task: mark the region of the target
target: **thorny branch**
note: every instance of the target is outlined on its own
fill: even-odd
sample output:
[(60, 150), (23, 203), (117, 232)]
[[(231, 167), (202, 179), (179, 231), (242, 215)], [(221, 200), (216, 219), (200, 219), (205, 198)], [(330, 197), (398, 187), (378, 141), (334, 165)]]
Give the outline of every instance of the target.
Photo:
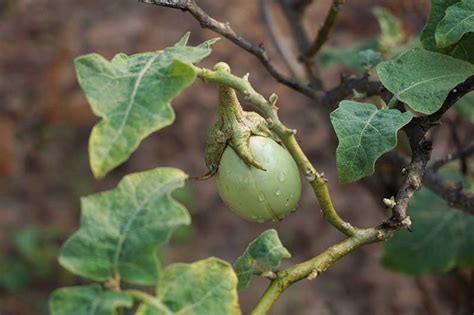
[(352, 226), (340, 217), (333, 205), (328, 188), (326, 178), (320, 173), (316, 169), (303, 152), (296, 139), (295, 132), (288, 128), (279, 120), (273, 96), (273, 101), (267, 99), (255, 91), (247, 79), (238, 77), (226, 71), (204, 69), (195, 67), (199, 77), (206, 83), (214, 83), (226, 85), (240, 92), (248, 102), (252, 104), (267, 120), (271, 128), (279, 137), (295, 160), (298, 166), (313, 189), (326, 219), (336, 228), (349, 237), (345, 240), (332, 246), (319, 255), (307, 261), (276, 273), (276, 278), (271, 283), (251, 314), (256, 315), (266, 314), (284, 290), (293, 283), (305, 278), (313, 279), (339, 259), (363, 245), (388, 239), (401, 228), (410, 228), (410, 220), (407, 214), (407, 207), (414, 194), (420, 189), (423, 176), (431, 154), (431, 142), (425, 139), (425, 135), (430, 128), (438, 124), (442, 114), (446, 111), (463, 95), (474, 89), (474, 80), (469, 80), (457, 86), (450, 94), (440, 110), (429, 116), (414, 119), (405, 129), (410, 141), (413, 152), (411, 162), (405, 171), (406, 177), (395, 199), (395, 206), (392, 210), (392, 217), (386, 222), (375, 228), (361, 229)]
[[(474, 195), (463, 190), (462, 186), (447, 182), (437, 176), (435, 172), (442, 165), (448, 161), (444, 160), (434, 162), (432, 167), (426, 167), (429, 160), (431, 148), (431, 143), (425, 139), (426, 132), (432, 127), (440, 124), (440, 119), (445, 112), (450, 108), (464, 95), (474, 90), (474, 76), (472, 76), (465, 81), (457, 86), (452, 90), (439, 110), (431, 115), (417, 118), (415, 118), (404, 128), (410, 141), (410, 145), (412, 149), (412, 159), (410, 164), (404, 171), (406, 178), (401, 188), (398, 192), (392, 218), (388, 223), (391, 224), (395, 221), (395, 225), (399, 224), (406, 228), (410, 228), (410, 220), (407, 214), (407, 206), (413, 195), (421, 186), (421, 183), (425, 184), (428, 188), (442, 197), (452, 206), (465, 210), (470, 213), (473, 212), (474, 202)], [(471, 154), (472, 148), (468, 148), (467, 154)], [(451, 161), (452, 157), (447, 159)]]
[(429, 167), (433, 170), (436, 171), (443, 166), (448, 163), (455, 160), (459, 159), (463, 157), (466, 158), (471, 156), (474, 155), (474, 144), (471, 144), (466, 148), (453, 154), (448, 154), (446, 157), (432, 162)]
[(465, 190), (462, 183), (454, 182), (445, 180), (439, 176), (431, 169), (427, 168), (425, 175), (423, 179), (423, 184), (429, 189), (444, 199), (450, 206), (466, 211), (466, 212), (474, 215), (474, 194)]
[(300, 76), (300, 69), (301, 67), (294, 55), (289, 48), (286, 41), (279, 28), (273, 16), (269, 6), (269, 0), (259, 0), (259, 6), (263, 21), (269, 35), (271, 41), (277, 52), (280, 56), (288, 69), (291, 73), (294, 79), (298, 79)]
[[(474, 214), (474, 195), (472, 192), (466, 191), (461, 183), (445, 180), (436, 173), (438, 169), (447, 163), (461, 158), (461, 156), (466, 157), (472, 156), (474, 153), (474, 145), (471, 145), (461, 152), (458, 152), (454, 154), (450, 154), (446, 157), (433, 162), (426, 167), (425, 175), (422, 180), (422, 184), (442, 198), (451, 206), (467, 212), (467, 213)], [(391, 161), (395, 163), (400, 167), (405, 167), (405, 159), (396, 153), (390, 156), (392, 157)]]
[[(390, 239), (400, 228), (410, 228), (410, 219), (407, 213), (407, 208), (415, 193), (420, 189), (426, 172), (429, 180), (432, 170), (426, 170), (431, 154), (432, 143), (426, 139), (426, 134), (430, 128), (439, 124), (440, 117), (460, 98), (474, 89), (474, 75), (451, 91), (440, 110), (429, 116), (414, 118), (404, 129), (409, 139), (412, 152), (412, 157), (409, 164), (403, 171), (405, 179), (396, 196), (391, 218), (375, 228), (360, 229), (352, 226), (340, 217), (332, 203), (325, 176), (319, 173), (306, 156), (297, 142), (294, 132), (281, 123), (278, 117), (274, 101), (268, 100), (254, 90), (246, 78), (241, 78), (226, 72), (196, 68), (198, 75), (204, 82), (222, 84), (233, 88), (241, 93), (267, 120), (273, 131), (279, 136), (312, 187), (327, 220), (348, 237), (343, 241), (330, 247), (319, 255), (309, 260), (278, 272), (253, 311), (251, 315), (262, 315), (267, 313), (283, 291), (293, 283), (306, 278), (313, 279), (339, 259), (366, 244)], [(210, 29), (227, 38), (240, 47), (254, 55), (260, 60), (270, 74), (280, 82), (310, 97), (320, 103), (326, 105), (334, 104), (353, 93), (357, 85), (368, 97), (371, 93), (383, 96), (387, 93), (378, 82), (371, 82), (367, 78), (347, 80), (334, 89), (326, 93), (299, 83), (288, 78), (275, 69), (262, 46), (256, 46), (235, 33), (227, 23), (222, 23), (210, 17), (192, 0), (139, 0), (144, 2), (181, 9), (190, 13), (200, 22), (202, 27)], [(328, 14), (326, 30), (321, 29), (307, 56), (315, 56), (332, 28), (337, 15), (337, 10)], [(303, 10), (310, 1), (301, 0)], [(334, 0), (333, 6), (342, 3), (343, 1)], [(305, 35), (302, 26), (298, 31)], [(279, 0), (287, 5), (289, 0)], [(303, 39), (299, 45), (305, 44)]]
[(236, 33), (231, 27), (229, 23), (223, 23), (216, 20), (210, 16), (193, 0), (139, 0), (140, 2), (179, 9), (189, 12), (201, 25), (203, 27), (211, 30), (225, 37), (238, 46), (257, 57), (269, 73), (279, 82), (309, 97), (319, 101), (324, 97), (324, 92), (316, 90), (308, 86), (288, 77), (276, 69), (272, 62), (262, 44), (257, 46), (253, 44), (246, 39)]
[(329, 12), (322, 26), (319, 30), (315, 39), (306, 53), (304, 58), (311, 62), (314, 58), (328, 39), (343, 5), (346, 0), (333, 0), (333, 2)]
[(312, 87), (318, 90), (323, 90), (324, 86), (322, 81), (319, 77), (319, 69), (315, 66), (316, 62), (304, 62), (300, 52), (306, 52), (310, 48), (311, 42), (304, 26), (304, 15), (307, 7), (311, 4), (312, 0), (279, 0), (278, 2), (285, 16), (291, 32), (292, 36), (300, 55), (298, 59), (302, 64), (304, 68), (306, 77)]

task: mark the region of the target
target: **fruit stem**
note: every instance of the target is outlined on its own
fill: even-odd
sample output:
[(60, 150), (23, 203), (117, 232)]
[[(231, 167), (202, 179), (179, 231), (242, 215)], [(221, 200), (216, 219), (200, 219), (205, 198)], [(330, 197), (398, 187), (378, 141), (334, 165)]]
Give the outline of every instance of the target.
[(241, 122), (243, 118), (243, 110), (237, 97), (235, 90), (227, 86), (219, 85), (218, 90), (218, 119), (225, 125), (229, 126), (236, 122)]

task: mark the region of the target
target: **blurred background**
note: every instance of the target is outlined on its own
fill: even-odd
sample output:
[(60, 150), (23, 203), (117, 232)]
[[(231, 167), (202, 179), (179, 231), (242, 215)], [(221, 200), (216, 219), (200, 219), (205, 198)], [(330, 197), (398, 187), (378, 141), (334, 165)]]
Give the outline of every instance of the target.
[[(81, 196), (113, 188), (125, 174), (161, 166), (172, 166), (182, 169), (193, 177), (206, 172), (203, 156), (207, 130), (215, 117), (216, 93), (214, 88), (198, 82), (172, 102), (178, 117), (173, 125), (147, 138), (129, 161), (101, 180), (94, 180), (88, 164), (87, 143), (90, 130), (96, 121), (76, 81), (73, 65), (76, 56), (94, 51), (108, 58), (119, 52), (130, 54), (161, 49), (174, 43), (187, 31), (191, 31), (191, 45), (217, 36), (202, 28), (191, 16), (180, 11), (128, 1), (85, 0), (77, 1), (41, 0), (0, 0), (0, 315), (47, 315), (47, 296), (54, 288), (86, 282), (66, 272), (57, 264), (56, 257), (60, 245), (78, 226)], [(415, 278), (390, 272), (380, 265), (381, 244), (367, 246), (344, 258), (315, 281), (301, 281), (282, 295), (272, 314), (354, 315), (359, 314), (452, 314), (459, 302), (459, 285), (449, 274)], [(249, 242), (271, 226), (277, 229), (284, 245), (293, 253), (292, 263), (308, 259), (343, 237), (323, 220), (314, 196), (305, 184), (299, 210), (280, 223), (258, 224), (245, 222), (228, 210), (218, 196), (213, 181), (192, 182), (177, 197), (187, 205), (193, 219), (192, 227), (181, 230), (161, 252), (164, 262), (191, 262), (213, 255), (232, 262), (241, 254)], [(328, 119), (320, 114), (310, 100), (276, 82), (255, 58), (224, 39), (213, 46), (214, 52), (202, 65), (209, 67), (219, 61), (228, 62), (238, 76), (250, 72), (250, 81), (266, 97), (275, 91), (279, 96), (280, 117), (291, 128), (297, 128), (301, 145), (318, 168), (327, 176), (335, 204), (343, 217), (356, 225), (366, 227), (378, 224), (385, 218), (381, 197), (376, 199), (362, 184), (339, 185), (336, 179), (334, 154), (336, 146)], [(382, 6), (401, 20), (407, 37), (419, 33), (429, 11), (429, 0), (360, 0), (347, 1), (329, 44), (334, 47), (347, 47), (355, 42), (373, 38), (380, 30), (372, 11), (375, 6)], [(279, 69), (286, 70), (271, 45), (256, 1), (209, 1), (198, 1), (208, 13), (220, 21), (228, 21), (236, 31), (254, 43), (263, 43)], [(314, 36), (332, 1), (315, 0), (308, 10), (305, 22), (309, 33)], [(240, 297), (243, 311), (248, 313), (266, 285), (266, 280), (257, 280)], [(351, 71), (340, 66), (323, 69), (323, 78), (328, 88), (337, 85), (341, 71), (349, 75)], [(286, 37), (290, 34), (280, 11), (273, 7), (272, 11)], [(434, 156), (441, 156), (451, 148), (436, 146)]]

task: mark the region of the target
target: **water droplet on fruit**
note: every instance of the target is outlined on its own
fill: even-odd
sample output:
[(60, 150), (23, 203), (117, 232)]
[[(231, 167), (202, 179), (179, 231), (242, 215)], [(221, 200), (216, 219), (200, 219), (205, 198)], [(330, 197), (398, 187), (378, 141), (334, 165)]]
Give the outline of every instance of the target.
[(263, 193), (259, 193), (258, 198), (259, 201), (261, 202), (265, 201), (265, 197)]
[(279, 190), (278, 189), (275, 193), (276, 196), (280, 196), (281, 195), (281, 191)]
[(284, 182), (286, 180), (286, 176), (284, 172), (283, 171), (278, 175), (278, 179), (280, 182)]

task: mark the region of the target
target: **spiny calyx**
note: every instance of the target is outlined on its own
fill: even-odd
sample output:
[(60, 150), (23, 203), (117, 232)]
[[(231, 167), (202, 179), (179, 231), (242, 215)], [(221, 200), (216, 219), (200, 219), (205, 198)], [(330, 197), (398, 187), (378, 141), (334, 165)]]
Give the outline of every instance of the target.
[[(216, 123), (210, 130), (208, 136), (205, 155), (206, 164), (212, 174), (216, 172), (223, 153), (228, 144), (244, 162), (249, 166), (264, 170), (261, 164), (257, 162), (251, 152), (249, 142), (251, 136), (261, 136), (269, 138), (279, 142), (277, 137), (273, 134), (264, 118), (255, 112), (248, 112), (243, 110), (237, 97), (235, 90), (227, 86), (220, 85), (218, 89), (218, 118)], [(230, 71), (229, 65), (222, 63), (218, 63), (215, 68), (221, 71)]]

